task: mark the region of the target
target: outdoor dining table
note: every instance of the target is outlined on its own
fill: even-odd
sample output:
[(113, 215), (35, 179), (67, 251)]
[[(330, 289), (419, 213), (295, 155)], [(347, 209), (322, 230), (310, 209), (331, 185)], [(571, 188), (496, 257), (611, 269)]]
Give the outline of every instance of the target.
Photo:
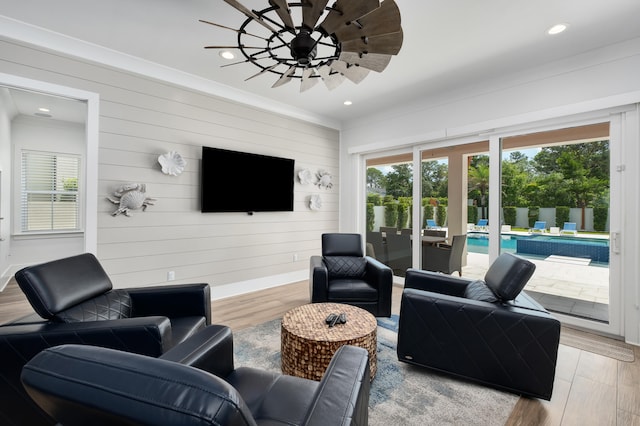
[(423, 236), (421, 237), (422, 241), (422, 245), (427, 244), (432, 245), (446, 241), (446, 237), (430, 236)]
[[(432, 245), (443, 242), (446, 242), (446, 237), (432, 236), (421, 236), (422, 244)], [(383, 239), (387, 240), (386, 239), (386, 233), (383, 233)], [(411, 235), (411, 239), (413, 239), (413, 235)]]

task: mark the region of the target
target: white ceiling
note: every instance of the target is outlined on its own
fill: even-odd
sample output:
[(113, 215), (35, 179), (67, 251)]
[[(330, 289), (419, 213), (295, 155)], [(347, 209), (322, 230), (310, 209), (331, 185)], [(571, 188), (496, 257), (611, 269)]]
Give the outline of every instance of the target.
[[(203, 49), (205, 45), (236, 44), (236, 32), (199, 23), (203, 19), (238, 29), (246, 17), (222, 0), (60, 0), (0, 0), (0, 15), (94, 44), (96, 51), (102, 46), (229, 86), (339, 122), (367, 115), (420, 98), (521, 71), (640, 36), (640, 0), (396, 0), (401, 12), (404, 41), (402, 49), (383, 73), (372, 72), (358, 86), (348, 80), (331, 92), (322, 83), (301, 94), (297, 81), (272, 89), (277, 76), (269, 73), (243, 81), (260, 70), (249, 63), (222, 68), (227, 62), (218, 56), (217, 51)], [(560, 21), (570, 26), (564, 33), (553, 37), (546, 34), (548, 28)], [(259, 10), (269, 6), (267, 0), (238, 0), (247, 8)], [(346, 108), (342, 102), (348, 99), (354, 104)]]

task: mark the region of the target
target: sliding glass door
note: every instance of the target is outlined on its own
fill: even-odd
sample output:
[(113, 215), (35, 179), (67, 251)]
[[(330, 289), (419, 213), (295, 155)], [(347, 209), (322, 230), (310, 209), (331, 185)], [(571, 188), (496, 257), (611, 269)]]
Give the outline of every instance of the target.
[(612, 221), (610, 205), (611, 183), (610, 124), (605, 122), (517, 135), (502, 138), (501, 208), (504, 224), (501, 228), (500, 250), (528, 258), (536, 264), (536, 272), (524, 290), (550, 311), (570, 317), (573, 322), (585, 320), (600, 323), (607, 328), (610, 324), (611, 298), (610, 272), (611, 262), (610, 230)]
[[(536, 264), (536, 272), (524, 290), (567, 323), (613, 334), (620, 333), (621, 318), (620, 256), (616, 256), (615, 237), (619, 237), (621, 222), (619, 209), (610, 209), (610, 205), (621, 205), (620, 178), (614, 171), (614, 158), (619, 160), (620, 142), (615, 136), (616, 120), (543, 127), (538, 131), (503, 130), (484, 140), (469, 138), (445, 141), (414, 147), (411, 153), (367, 157), (367, 247), (378, 258), (392, 267), (396, 276), (402, 277), (408, 266), (458, 275), (472, 279), (483, 278), (490, 264), (500, 253), (509, 252), (529, 259)], [(432, 253), (440, 248), (450, 249), (455, 237), (464, 242), (459, 268), (449, 270), (432, 262)], [(395, 242), (402, 233), (410, 235), (401, 247)]]

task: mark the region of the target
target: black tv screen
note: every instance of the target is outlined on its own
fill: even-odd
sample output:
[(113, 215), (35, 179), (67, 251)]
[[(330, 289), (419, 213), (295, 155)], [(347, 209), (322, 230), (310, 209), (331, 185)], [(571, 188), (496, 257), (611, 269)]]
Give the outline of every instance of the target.
[(202, 153), (201, 176), (201, 212), (258, 212), (293, 211), (294, 165), (294, 159), (282, 158), (228, 150), (203, 146)]

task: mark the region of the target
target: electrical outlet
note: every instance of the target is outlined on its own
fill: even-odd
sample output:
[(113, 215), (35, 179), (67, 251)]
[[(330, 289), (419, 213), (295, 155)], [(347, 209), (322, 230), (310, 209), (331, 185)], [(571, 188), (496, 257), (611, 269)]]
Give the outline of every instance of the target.
[(294, 254), (293, 255), (293, 262), (299, 261), (298, 260), (298, 254), (296, 253)]
[(175, 271), (168, 271), (167, 274), (167, 281), (171, 281), (175, 280)]

